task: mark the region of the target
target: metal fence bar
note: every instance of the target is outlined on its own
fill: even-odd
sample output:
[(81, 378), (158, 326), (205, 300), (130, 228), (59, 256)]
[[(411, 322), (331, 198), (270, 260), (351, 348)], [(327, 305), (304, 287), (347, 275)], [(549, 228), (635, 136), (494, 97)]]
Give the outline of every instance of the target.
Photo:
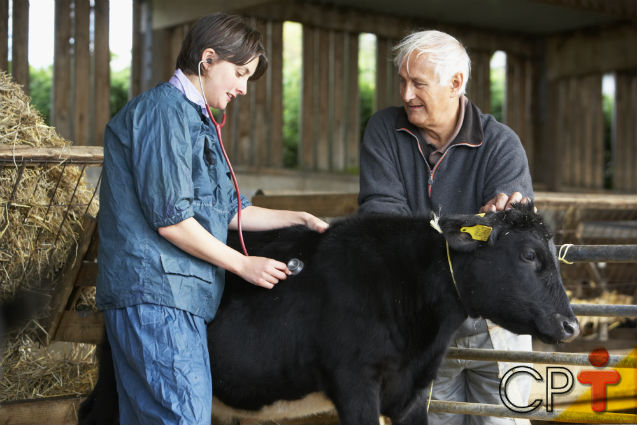
[(637, 317), (637, 305), (627, 304), (571, 304), (571, 307), (576, 316), (593, 316), (616, 317)]
[(564, 254), (565, 260), (569, 262), (612, 262), (616, 263), (621, 262), (637, 262), (637, 245), (562, 245), (557, 247), (558, 251), (562, 250), (566, 250), (566, 254)]
[(602, 424), (633, 424), (637, 423), (637, 415), (606, 412), (602, 414), (590, 412), (591, 413), (560, 410), (555, 410), (551, 412), (543, 411), (539, 409), (531, 413), (521, 413), (512, 411), (505, 406), (462, 402), (456, 402), (432, 400), (429, 409), (430, 412), (461, 414), (467, 414), (485, 416), (525, 418), (530, 420), (545, 421), (572, 422)]
[(616, 317), (637, 317), (637, 305), (589, 304), (570, 304), (575, 315), (580, 316), (593, 316)]
[[(487, 361), (504, 361), (524, 363), (561, 364), (587, 366), (591, 365), (588, 354), (578, 353), (542, 352), (520, 351), (515, 351), (483, 349), (449, 348), (447, 352), (447, 358)], [(609, 355), (609, 360), (606, 367), (637, 368), (637, 357), (630, 355)]]

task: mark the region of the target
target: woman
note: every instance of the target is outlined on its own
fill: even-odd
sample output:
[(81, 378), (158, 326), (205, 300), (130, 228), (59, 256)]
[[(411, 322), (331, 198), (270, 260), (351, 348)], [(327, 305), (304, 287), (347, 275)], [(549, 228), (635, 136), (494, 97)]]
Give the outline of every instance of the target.
[[(104, 313), (107, 334), (112, 350), (118, 389), (121, 423), (180, 423), (201, 424), (210, 422), (212, 393), (205, 324), (213, 319), (223, 291), (225, 269), (256, 285), (270, 289), (290, 273), (285, 264), (268, 258), (245, 256), (225, 245), (227, 229), (237, 229), (237, 199), (213, 124), (206, 112), (206, 104), (222, 111), (235, 97), (247, 94), (247, 81), (259, 78), (267, 69), (267, 60), (259, 33), (234, 16), (216, 14), (200, 19), (185, 38), (177, 62), (177, 69), (169, 83), (163, 83), (130, 101), (108, 124), (105, 133), (103, 178), (100, 191), (99, 235), (100, 239), (97, 305)], [(269, 210), (253, 206), (241, 198), (243, 229), (262, 230), (302, 223), (315, 231), (324, 231), (328, 224), (305, 212)]]

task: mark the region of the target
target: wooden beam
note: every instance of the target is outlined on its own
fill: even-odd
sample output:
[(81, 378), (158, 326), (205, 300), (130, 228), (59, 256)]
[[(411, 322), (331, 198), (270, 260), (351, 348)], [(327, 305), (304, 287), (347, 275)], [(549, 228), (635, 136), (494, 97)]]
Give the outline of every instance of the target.
[(50, 304), (50, 316), (46, 319), (44, 324), (48, 337), (52, 339), (57, 339), (56, 333), (65, 311), (68, 300), (74, 288), (78, 273), (83, 262), (77, 259), (83, 259), (87, 251), (91, 241), (92, 235), (96, 228), (96, 219), (85, 214), (82, 226), (83, 232), (80, 237), (77, 246), (77, 250), (72, 250), (60, 275), (60, 279), (56, 281), (53, 290)]
[(633, 0), (550, 0), (531, 0), (540, 3), (547, 3), (576, 9), (589, 11), (626, 18), (627, 17), (633, 17), (633, 20), (637, 15), (637, 3)]
[(626, 71), (637, 69), (637, 28), (633, 25), (617, 25), (610, 28), (577, 31), (569, 34), (549, 37), (546, 44), (546, 60), (547, 78), (551, 81), (566, 77), (608, 73), (622, 70)]
[(89, 0), (75, 0), (75, 5), (74, 14), (75, 18), (74, 33), (74, 65), (75, 73), (74, 102), (73, 135), (72, 139), (75, 145), (89, 145), (89, 126), (90, 112), (89, 107), (90, 85), (90, 58), (89, 47), (90, 37), (89, 33), (90, 19), (90, 4)]
[(71, 105), (70, 101), (71, 85), (70, 74), (71, 76), (70, 35), (71, 37), (70, 28), (71, 23), (70, 16), (70, 0), (55, 0), (55, 34), (52, 99), (51, 122), (61, 137), (71, 139)]
[(71, 146), (60, 148), (38, 148), (26, 146), (17, 146), (0, 144), (0, 163), (10, 163), (26, 161), (36, 163), (60, 163), (63, 161), (91, 164), (101, 164), (103, 161), (103, 147)]
[(8, 10), (9, 0), (0, 0), (0, 71), (8, 71)]
[(13, 0), (12, 23), (12, 73), (14, 82), (22, 85), (24, 93), (29, 95), (29, 73), (28, 50), (29, 14), (29, 2), (22, 0)]
[(19, 425), (34, 424), (48, 424), (52, 425), (73, 424), (77, 423), (77, 412), (81, 403), (85, 399), (82, 397), (66, 397), (13, 401), (3, 402), (0, 408), (0, 423), (5, 424)]
[(85, 343), (98, 344), (103, 340), (104, 332), (104, 324), (102, 312), (78, 311), (63, 311), (59, 325), (55, 334), (54, 340), (59, 341)]
[(518, 34), (473, 28), (467, 25), (442, 25), (434, 19), (416, 19), (404, 17), (396, 17), (361, 9), (292, 0), (283, 0), (275, 3), (270, 3), (242, 8), (236, 8), (233, 12), (282, 22), (287, 21), (293, 21), (324, 29), (354, 33), (368, 32), (390, 39), (401, 39), (413, 28), (428, 28), (440, 30), (451, 34), (456, 37), (470, 50), (474, 48), (489, 50), (504, 50), (521, 55), (532, 56), (534, 52), (534, 47), (531, 39)]
[(94, 32), (95, 36), (94, 45), (94, 81), (95, 123), (94, 127), (95, 133), (94, 137), (95, 145), (102, 146), (105, 127), (110, 118), (110, 61), (109, 38), (109, 0), (95, 0), (94, 16), (95, 28)]
[[(358, 207), (357, 201), (358, 193), (331, 193), (327, 194), (304, 194), (282, 195), (254, 195), (251, 201), (253, 205), (267, 208), (278, 209), (303, 210), (322, 217), (335, 217), (344, 216), (356, 212)], [(570, 193), (537, 191), (535, 195), (535, 204), (540, 211), (547, 208), (558, 209), (576, 208), (581, 209), (603, 209), (628, 212), (637, 210), (637, 198), (633, 195), (626, 195), (606, 193), (593, 194), (589, 193)]]

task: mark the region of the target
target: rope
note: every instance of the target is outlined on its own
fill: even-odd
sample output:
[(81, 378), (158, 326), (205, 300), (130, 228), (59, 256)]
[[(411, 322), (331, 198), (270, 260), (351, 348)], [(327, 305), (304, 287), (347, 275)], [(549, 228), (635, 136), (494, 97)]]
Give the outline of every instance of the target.
[(558, 260), (561, 262), (565, 264), (572, 264), (574, 263), (567, 260), (565, 259), (566, 255), (569, 249), (569, 248), (573, 246), (573, 244), (563, 244), (565, 245), (561, 245), (558, 255)]

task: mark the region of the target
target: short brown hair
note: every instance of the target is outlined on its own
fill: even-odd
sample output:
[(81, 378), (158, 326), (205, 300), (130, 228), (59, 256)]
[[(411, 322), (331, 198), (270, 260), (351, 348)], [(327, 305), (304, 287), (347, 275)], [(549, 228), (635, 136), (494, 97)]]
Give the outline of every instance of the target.
[(176, 63), (176, 67), (186, 74), (197, 74), (201, 55), (205, 49), (212, 48), (220, 59), (239, 65), (245, 65), (254, 58), (258, 57), (257, 68), (249, 80), (256, 80), (264, 74), (268, 66), (268, 60), (263, 46), (260, 32), (246, 24), (239, 16), (217, 13), (200, 18), (193, 26), (184, 39)]

